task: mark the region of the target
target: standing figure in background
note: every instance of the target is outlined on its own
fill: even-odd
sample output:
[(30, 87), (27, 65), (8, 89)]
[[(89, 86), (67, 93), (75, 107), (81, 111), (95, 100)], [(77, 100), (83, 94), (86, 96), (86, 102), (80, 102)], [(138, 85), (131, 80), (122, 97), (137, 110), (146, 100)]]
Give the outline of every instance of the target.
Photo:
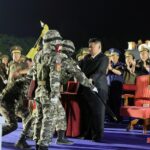
[(8, 68), (9, 60), (9, 56), (7, 55), (3, 55), (1, 56), (2, 64), (4, 64), (5, 72), (5, 74), (9, 75), (8, 74)]
[(135, 72), (136, 61), (133, 54), (129, 51), (126, 51), (124, 55), (125, 55), (125, 66), (123, 76), (123, 83), (126, 84), (135, 84), (136, 77)]
[[(110, 51), (111, 57), (111, 62), (108, 67), (108, 75), (110, 82), (109, 98), (109, 102), (108, 103), (110, 107), (117, 117), (119, 122), (120, 121), (121, 121), (120, 111), (121, 103), (122, 86), (123, 82), (123, 75), (124, 65), (123, 63), (119, 61), (119, 57), (121, 53), (120, 52), (118, 49), (112, 48), (108, 51)], [(112, 121), (114, 120), (109, 120)]]
[(150, 50), (150, 46), (149, 48), (146, 44), (142, 44), (140, 45), (139, 45), (138, 49), (140, 53), (140, 58), (141, 59), (137, 60), (136, 64), (135, 73), (137, 76), (144, 75), (146, 75), (150, 73), (150, 55), (149, 57)]
[[(1, 110), (2, 117), (3, 115), (6, 121), (6, 125), (4, 127), (3, 125), (2, 135), (4, 135), (8, 134), (17, 129), (17, 116), (21, 117), (23, 122), (23, 129), (25, 125), (28, 117), (29, 116), (29, 112), (27, 108), (28, 107), (25, 107), (24, 103), (26, 99), (24, 91), (26, 90), (22, 89), (22, 85), (21, 84), (21, 88), (15, 87), (17, 88), (15, 92), (13, 91), (16, 89), (12, 89), (13, 86), (18, 79), (26, 75), (28, 71), (27, 66), (25, 63), (20, 62), (21, 53), (22, 49), (20, 46), (12, 46), (10, 50), (12, 55), (13, 61), (9, 63), (8, 77), (8, 81), (7, 85), (2, 92), (1, 107), (0, 112)], [(26, 142), (26, 138), (27, 137), (23, 136), (20, 142), (22, 144), (23, 148), (29, 148), (28, 144)], [(16, 100), (16, 95), (19, 95), (19, 98), (18, 96)]]

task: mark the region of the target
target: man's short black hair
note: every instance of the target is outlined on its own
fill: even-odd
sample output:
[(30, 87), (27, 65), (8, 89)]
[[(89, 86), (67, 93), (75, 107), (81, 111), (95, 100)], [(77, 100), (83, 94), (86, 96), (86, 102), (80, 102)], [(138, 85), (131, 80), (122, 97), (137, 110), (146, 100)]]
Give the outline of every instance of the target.
[(101, 40), (97, 38), (93, 38), (89, 39), (89, 42), (87, 43), (100, 43), (101, 45)]
[(30, 58), (26, 58), (26, 61), (28, 61), (32, 62), (32, 59)]

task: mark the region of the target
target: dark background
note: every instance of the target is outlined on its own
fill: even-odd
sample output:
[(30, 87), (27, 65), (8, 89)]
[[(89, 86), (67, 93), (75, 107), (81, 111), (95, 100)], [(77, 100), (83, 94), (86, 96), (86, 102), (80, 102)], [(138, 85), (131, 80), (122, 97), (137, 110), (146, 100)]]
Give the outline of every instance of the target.
[(75, 44), (77, 48), (83, 47), (87, 46), (88, 39), (92, 37), (97, 37), (101, 38), (104, 44), (103, 49), (107, 49), (113, 47), (118, 48), (122, 50), (127, 48), (127, 41), (142, 39), (143, 41), (150, 38), (150, 6), (148, 3), (149, 0), (143, 0), (141, 1), (135, 0), (79, 0), (0, 0), (0, 34), (5, 34), (20, 37), (33, 37), (38, 38), (41, 31), (40, 20), (48, 24), (50, 28), (59, 30), (63, 37), (72, 40)]

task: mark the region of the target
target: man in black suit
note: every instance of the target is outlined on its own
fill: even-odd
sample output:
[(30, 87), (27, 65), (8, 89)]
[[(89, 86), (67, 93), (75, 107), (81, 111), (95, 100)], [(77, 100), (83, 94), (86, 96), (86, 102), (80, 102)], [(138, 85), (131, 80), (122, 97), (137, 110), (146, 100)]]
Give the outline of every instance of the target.
[(106, 104), (106, 102), (108, 98), (108, 89), (106, 76), (106, 72), (108, 65), (109, 59), (102, 53), (101, 48), (102, 50), (102, 45), (100, 40), (96, 38), (94, 38), (89, 40), (89, 50), (90, 54), (86, 56), (82, 61), (81, 59), (80, 65), (81, 69), (89, 79), (91, 79), (95, 86), (97, 87), (100, 98), (97, 97), (90, 89), (85, 87), (81, 87), (80, 92), (81, 95), (83, 99), (81, 101), (81, 112), (83, 119), (84, 133), (84, 137), (90, 139), (91, 139), (96, 142), (102, 141), (101, 140), (103, 136), (104, 128), (104, 127), (105, 107), (101, 101), (102, 99)]

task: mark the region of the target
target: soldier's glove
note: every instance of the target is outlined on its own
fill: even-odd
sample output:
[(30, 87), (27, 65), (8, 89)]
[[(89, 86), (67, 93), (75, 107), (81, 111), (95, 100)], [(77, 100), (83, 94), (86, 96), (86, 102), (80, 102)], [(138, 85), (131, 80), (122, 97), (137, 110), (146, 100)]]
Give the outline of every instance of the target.
[(93, 81), (90, 77), (89, 81), (92, 85), (93, 83)]
[(59, 99), (59, 97), (55, 97), (51, 98), (52, 105), (53, 103), (54, 105), (58, 103)]
[(91, 90), (94, 92), (98, 93), (98, 91), (96, 87), (95, 87)]
[(8, 80), (4, 80), (3, 83), (6, 84), (7, 84)]

